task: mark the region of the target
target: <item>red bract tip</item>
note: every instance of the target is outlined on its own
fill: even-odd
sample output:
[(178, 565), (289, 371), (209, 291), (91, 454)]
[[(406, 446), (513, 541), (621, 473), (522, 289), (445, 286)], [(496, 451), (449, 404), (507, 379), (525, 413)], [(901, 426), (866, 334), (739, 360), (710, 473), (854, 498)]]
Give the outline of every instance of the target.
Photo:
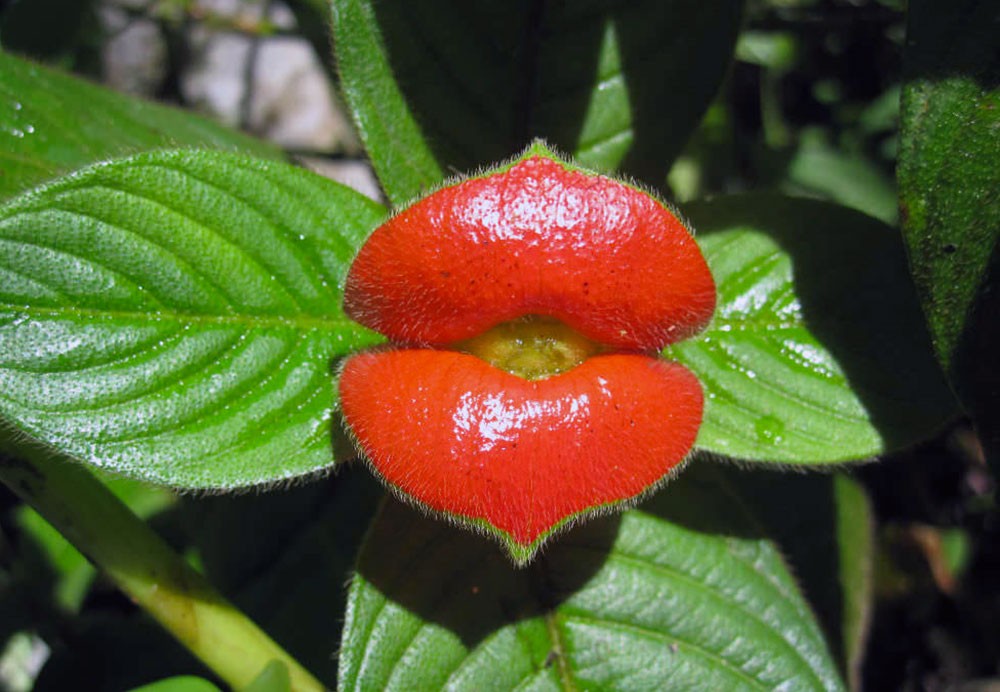
[(652, 352), (703, 329), (715, 307), (715, 285), (700, 251), (679, 219), (657, 200), (627, 185), (565, 165), (536, 144), (525, 157), (505, 169), (439, 190), (408, 208), (374, 231), (348, 274), (344, 307), (355, 319), (399, 342), (423, 347), (373, 351), (348, 358), (341, 373), (340, 390), (343, 416), (373, 468), (389, 486), (426, 508), (501, 536), (516, 561), (527, 561), (545, 538), (574, 518), (633, 500), (665, 477), (690, 453), (701, 421), (703, 402), (699, 381), (685, 367), (633, 352)]
[(449, 351), (399, 350), (357, 355), (348, 361), (341, 375), (342, 409), (363, 449), (385, 482), (432, 510), (479, 523), (503, 536), (516, 560), (527, 559), (547, 533), (581, 513), (632, 498), (656, 483), (684, 459), (693, 445), (702, 417), (702, 392), (698, 380), (683, 366), (640, 355), (597, 355), (567, 373), (532, 382), (500, 370), (471, 355)]

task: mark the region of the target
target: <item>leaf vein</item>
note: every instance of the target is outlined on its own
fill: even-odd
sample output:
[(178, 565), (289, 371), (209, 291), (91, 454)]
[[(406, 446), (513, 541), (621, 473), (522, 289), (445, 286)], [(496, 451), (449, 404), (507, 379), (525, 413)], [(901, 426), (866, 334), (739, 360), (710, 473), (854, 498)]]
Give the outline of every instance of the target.
[(571, 619), (586, 625), (602, 628), (616, 629), (630, 633), (638, 634), (647, 638), (663, 642), (668, 645), (679, 642), (684, 643), (687, 648), (714, 662), (720, 667), (733, 673), (747, 682), (751, 687), (762, 690), (771, 689), (760, 681), (724, 657), (688, 639), (671, 634), (662, 633), (655, 630), (630, 623), (614, 620), (601, 616), (574, 613), (566, 615), (567, 619)]

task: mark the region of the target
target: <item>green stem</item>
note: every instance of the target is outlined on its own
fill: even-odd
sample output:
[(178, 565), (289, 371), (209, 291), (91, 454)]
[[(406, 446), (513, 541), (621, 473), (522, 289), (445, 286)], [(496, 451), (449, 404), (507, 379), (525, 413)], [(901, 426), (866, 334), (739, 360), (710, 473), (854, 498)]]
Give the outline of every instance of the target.
[(14, 445), (0, 439), (0, 479), (44, 517), (139, 606), (146, 610), (207, 666), (234, 689), (246, 688), (271, 661), (280, 661), (288, 670), (292, 691), (324, 690), (324, 686), (241, 612), (216, 592), (211, 585), (112, 493), (82, 466), (55, 457), (51, 452), (27, 445)]

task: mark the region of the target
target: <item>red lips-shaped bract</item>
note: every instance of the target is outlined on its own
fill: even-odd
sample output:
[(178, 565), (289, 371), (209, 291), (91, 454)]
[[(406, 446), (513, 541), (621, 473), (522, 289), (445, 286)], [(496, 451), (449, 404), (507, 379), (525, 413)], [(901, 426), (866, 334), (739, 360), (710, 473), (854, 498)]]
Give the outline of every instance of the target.
[[(365, 455), (384, 482), (421, 506), (499, 535), (517, 562), (527, 561), (546, 537), (572, 519), (632, 500), (662, 480), (691, 450), (702, 418), (703, 398), (699, 382), (685, 367), (649, 355), (704, 328), (714, 311), (716, 294), (710, 271), (688, 230), (663, 204), (639, 190), (560, 162), (538, 144), (516, 162), (498, 171), (439, 190), (396, 215), (373, 233), (350, 268), (345, 293), (345, 309), (354, 319), (388, 336), (399, 348), (361, 353), (344, 362), (339, 385), (343, 416)], [(493, 327), (531, 315), (556, 319), (598, 346), (595, 354), (565, 372), (529, 381), (457, 349)]]

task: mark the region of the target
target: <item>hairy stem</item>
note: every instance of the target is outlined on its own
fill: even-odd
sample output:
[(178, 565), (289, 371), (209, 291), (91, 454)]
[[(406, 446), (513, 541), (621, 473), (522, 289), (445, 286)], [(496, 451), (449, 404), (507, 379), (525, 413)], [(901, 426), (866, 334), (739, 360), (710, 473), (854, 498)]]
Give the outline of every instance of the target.
[(279, 661), (288, 669), (292, 691), (324, 690), (324, 686), (248, 618), (213, 589), (210, 584), (86, 469), (37, 447), (0, 440), (0, 479), (55, 527), (134, 602), (148, 612), (216, 674), (235, 689), (246, 688), (271, 661)]

